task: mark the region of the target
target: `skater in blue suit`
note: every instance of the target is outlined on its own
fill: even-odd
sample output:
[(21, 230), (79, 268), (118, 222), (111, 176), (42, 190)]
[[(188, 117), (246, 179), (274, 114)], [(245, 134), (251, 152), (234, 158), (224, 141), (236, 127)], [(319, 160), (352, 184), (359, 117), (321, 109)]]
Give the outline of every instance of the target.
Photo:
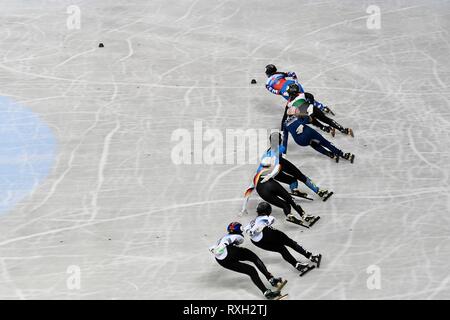
[(319, 133), (308, 126), (312, 121), (311, 117), (301, 111), (298, 106), (292, 106), (287, 108), (283, 117), (284, 120), (282, 124), (283, 133), (283, 145), (287, 150), (288, 134), (289, 132), (296, 143), (301, 146), (310, 146), (314, 149), (322, 154), (334, 159), (338, 162), (341, 157), (353, 163), (355, 156), (350, 153), (344, 153), (343, 151), (336, 147)]
[[(278, 72), (276, 65), (270, 64), (265, 67), (265, 72), (268, 78), (266, 82), (266, 89), (272, 93), (277, 95), (281, 95), (284, 99), (289, 100), (289, 94), (286, 89), (292, 84), (297, 84), (301, 93), (305, 92), (302, 86), (298, 81), (297, 76), (295, 72)], [(319, 102), (314, 100), (313, 102), (314, 106), (318, 108), (322, 111), (328, 113), (334, 114), (329, 107)]]

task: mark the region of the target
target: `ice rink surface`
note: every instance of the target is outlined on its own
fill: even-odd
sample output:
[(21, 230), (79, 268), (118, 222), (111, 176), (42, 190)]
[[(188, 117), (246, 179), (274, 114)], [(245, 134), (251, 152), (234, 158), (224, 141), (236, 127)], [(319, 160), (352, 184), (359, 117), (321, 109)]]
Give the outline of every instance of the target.
[[(252, 164), (173, 164), (171, 134), (181, 127), (193, 133), (194, 121), (202, 121), (203, 127), (220, 129), (278, 128), (282, 113), (283, 100), (264, 89), (264, 66), (272, 62), (284, 70), (296, 71), (303, 86), (336, 112), (336, 120), (355, 129), (355, 139), (338, 134), (332, 142), (357, 156), (355, 164), (344, 162), (337, 164), (311, 150), (290, 143), (287, 156), (320, 185), (336, 192), (329, 201), (301, 202), (306, 212), (323, 217), (310, 231), (285, 222), (281, 210), (273, 210), (278, 227), (310, 250), (323, 253), (322, 267), (299, 279), (296, 271), (276, 254), (262, 251), (246, 240), (245, 246), (255, 251), (273, 273), (289, 280), (286, 290), (292, 299), (450, 299), (450, 110), (450, 70), (449, 55), (450, 1), (211, 1), (135, 0), (49, 1), (4, 0), (0, 4), (0, 95), (28, 108), (53, 131), (56, 143), (53, 167), (33, 190), (0, 214), (0, 299), (261, 299), (260, 293), (247, 277), (221, 268), (207, 250), (224, 232), (227, 224), (236, 219), (248, 223), (258, 200), (255, 195), (250, 202), (250, 216), (238, 218), (242, 196), (256, 167)], [(367, 29), (367, 6), (376, 5), (381, 9), (381, 29)], [(69, 29), (67, 7), (76, 4), (81, 10), (81, 28)], [(366, 285), (373, 265), (380, 270), (381, 288), (370, 290)], [(70, 287), (72, 271), (80, 269), (80, 289)], [(9, 129), (16, 130), (22, 121), (11, 121)], [(2, 180), (2, 196), (10, 186)], [(9, 198), (2, 198), (2, 208), (8, 205)], [(250, 85), (251, 78), (258, 79), (258, 84)]]

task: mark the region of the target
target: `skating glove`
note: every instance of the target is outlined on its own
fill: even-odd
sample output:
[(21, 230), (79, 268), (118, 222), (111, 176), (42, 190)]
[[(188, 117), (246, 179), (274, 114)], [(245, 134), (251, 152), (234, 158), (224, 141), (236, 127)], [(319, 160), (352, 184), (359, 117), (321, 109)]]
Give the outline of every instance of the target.
[(290, 77), (291, 77), (296, 80), (297, 78), (297, 76), (295, 72), (289, 72), (286, 74)]
[(241, 216), (245, 214), (248, 215), (248, 213), (247, 209), (243, 209), (239, 212), (239, 216)]

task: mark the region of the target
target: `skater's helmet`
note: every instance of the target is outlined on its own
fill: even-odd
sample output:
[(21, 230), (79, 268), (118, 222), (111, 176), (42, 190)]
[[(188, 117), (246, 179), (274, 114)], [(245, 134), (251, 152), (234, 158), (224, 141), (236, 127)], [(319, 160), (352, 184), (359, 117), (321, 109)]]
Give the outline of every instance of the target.
[(242, 234), (243, 230), (242, 228), (242, 224), (238, 222), (232, 222), (228, 225), (227, 230), (227, 232), (230, 234)]
[(272, 211), (272, 208), (270, 204), (266, 202), (260, 202), (258, 205), (256, 210), (258, 215), (270, 215)]
[(277, 131), (275, 131), (271, 133), (269, 137), (269, 140), (271, 148), (276, 147), (278, 147), (281, 143), (282, 145), (282, 136), (281, 132)]
[(294, 97), (298, 95), (300, 91), (300, 89), (298, 85), (294, 83), (292, 84), (291, 84), (287, 87), (286, 91), (289, 95), (290, 97)]
[(270, 77), (271, 76), (277, 72), (277, 70), (276, 66), (272, 64), (268, 64), (265, 68), (265, 75), (266, 73), (267, 77)]

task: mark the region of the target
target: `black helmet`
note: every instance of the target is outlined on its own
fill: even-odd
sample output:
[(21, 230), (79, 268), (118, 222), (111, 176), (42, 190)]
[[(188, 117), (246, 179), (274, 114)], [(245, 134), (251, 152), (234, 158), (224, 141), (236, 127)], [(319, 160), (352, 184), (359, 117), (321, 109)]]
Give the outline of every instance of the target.
[(299, 94), (300, 90), (299, 86), (297, 84), (293, 83), (294, 84), (290, 84), (287, 88), (286, 91), (289, 95), (290, 97), (297, 96)]
[(269, 77), (277, 72), (277, 69), (275, 65), (271, 64), (270, 64), (265, 67), (265, 74)]
[(270, 204), (266, 202), (260, 202), (258, 205), (256, 210), (258, 215), (270, 215), (272, 211), (272, 208)]

